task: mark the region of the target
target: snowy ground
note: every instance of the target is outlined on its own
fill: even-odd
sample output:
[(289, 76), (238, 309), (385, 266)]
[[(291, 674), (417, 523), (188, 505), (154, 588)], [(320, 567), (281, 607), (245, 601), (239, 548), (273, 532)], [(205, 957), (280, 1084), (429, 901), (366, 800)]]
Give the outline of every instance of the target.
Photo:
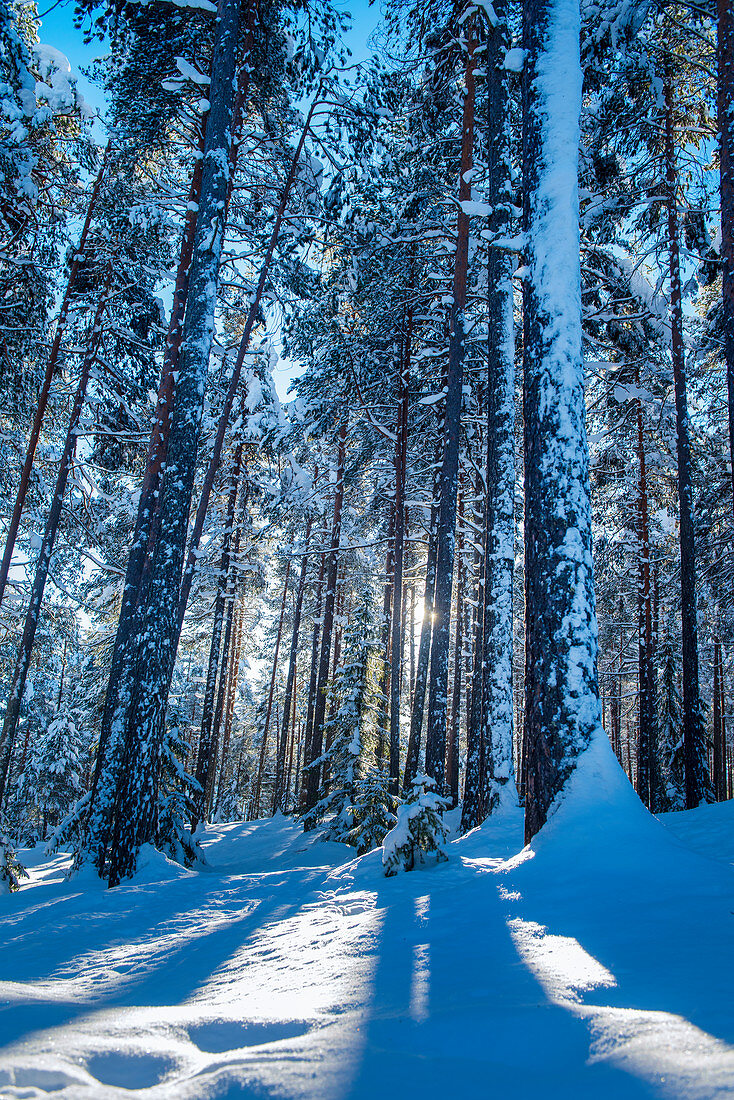
[(189, 873), (153, 855), (134, 882), (109, 892), (90, 879), (64, 881), (64, 860), (27, 852), (33, 879), (19, 894), (0, 898), (4, 943), (0, 988), (0, 1097), (279, 1097), (330, 1098), (455, 1097), (734, 1097), (734, 803), (654, 820), (643, 811), (602, 748), (596, 748), (560, 811), (531, 848), (522, 852), (519, 811), (452, 843), (450, 863), (385, 880), (378, 851), (358, 861), (342, 846), (310, 841), (288, 819), (212, 827), (207, 836), (208, 873)]

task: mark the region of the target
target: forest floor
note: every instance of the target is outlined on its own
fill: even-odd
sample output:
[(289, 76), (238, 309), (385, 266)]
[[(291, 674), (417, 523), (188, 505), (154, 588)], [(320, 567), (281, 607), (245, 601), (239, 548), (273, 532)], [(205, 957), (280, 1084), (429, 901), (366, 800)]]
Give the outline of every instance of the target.
[(386, 880), (379, 850), (355, 861), (352, 850), (305, 835), (289, 818), (209, 827), (206, 838), (207, 871), (189, 872), (150, 852), (133, 882), (108, 891), (89, 874), (65, 880), (66, 856), (46, 857), (40, 847), (24, 854), (32, 878), (19, 893), (0, 898), (3, 942), (0, 990), (0, 1097), (286, 1097), (322, 1100), (507, 1096), (517, 1098), (734, 1097), (734, 802), (653, 820), (618, 774), (610, 776), (606, 753), (594, 751), (564, 804), (531, 848), (522, 849), (522, 814), (511, 811), (450, 845), (449, 862)]

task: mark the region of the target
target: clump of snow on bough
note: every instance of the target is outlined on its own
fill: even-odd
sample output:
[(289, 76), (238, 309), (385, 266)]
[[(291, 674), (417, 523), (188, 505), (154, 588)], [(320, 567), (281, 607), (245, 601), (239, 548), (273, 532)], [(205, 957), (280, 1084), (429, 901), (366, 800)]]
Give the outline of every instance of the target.
[(450, 803), (436, 792), (434, 779), (421, 773), (413, 780), (411, 797), (408, 801), (398, 806), (396, 826), (387, 834), (384, 841), (382, 861), (385, 875), (389, 877), (403, 870), (410, 871), (417, 865), (423, 866), (449, 859), (444, 847), (448, 836), (448, 829), (441, 816)]

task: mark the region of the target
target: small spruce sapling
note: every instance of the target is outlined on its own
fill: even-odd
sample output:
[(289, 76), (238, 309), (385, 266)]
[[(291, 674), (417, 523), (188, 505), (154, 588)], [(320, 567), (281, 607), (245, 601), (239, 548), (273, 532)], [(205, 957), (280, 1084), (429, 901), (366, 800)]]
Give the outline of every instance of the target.
[(382, 845), (388, 833), (396, 825), (396, 816), (394, 810), (394, 797), (389, 793), (387, 777), (381, 772), (371, 771), (358, 778), (354, 788), (354, 802), (351, 808), (353, 827), (342, 837), (348, 844), (356, 848), (360, 856)]
[(158, 821), (155, 846), (172, 860), (188, 867), (205, 861), (198, 841), (194, 839), (186, 824), (191, 818), (193, 807), (193, 794), (198, 788), (197, 781), (186, 772), (184, 765), (189, 746), (181, 739), (178, 729), (174, 728), (167, 731), (162, 748), (160, 782), (158, 798)]
[(416, 865), (423, 866), (448, 860), (444, 845), (449, 831), (442, 818), (442, 814), (450, 805), (449, 801), (437, 793), (434, 779), (421, 773), (413, 779), (411, 796), (408, 801), (399, 805), (396, 825), (385, 837), (382, 860), (385, 876), (390, 877), (403, 870), (412, 870)]
[(9, 840), (4, 834), (0, 833), (0, 893), (13, 892), (20, 888), (20, 879), (29, 877), (27, 871), (18, 860), (15, 852)]

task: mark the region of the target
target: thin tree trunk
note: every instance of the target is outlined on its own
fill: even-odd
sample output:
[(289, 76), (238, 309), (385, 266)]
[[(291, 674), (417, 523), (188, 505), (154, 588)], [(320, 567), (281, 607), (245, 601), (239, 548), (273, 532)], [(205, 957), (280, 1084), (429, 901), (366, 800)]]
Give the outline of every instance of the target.
[[(507, 253), (490, 247), (488, 266), (488, 294), (487, 479), (482, 687), (483, 693), (483, 758), (482, 801), (485, 815), (493, 812), (504, 799), (516, 806), (517, 794), (513, 777), (513, 655), (514, 627), (513, 610), (515, 454), (515, 354), (512, 281), (513, 261)], [(511, 107), (508, 73), (504, 66), (505, 53), (511, 46), (507, 0), (500, 0), (495, 9), (499, 21), (488, 45), (489, 121), (487, 141), (490, 152), (488, 202), (494, 207), (489, 228), (501, 236), (511, 233), (512, 186), (508, 171), (512, 158), (510, 125)]]
[(238, 680), (244, 617), (242, 608), (240, 608), (236, 618), (235, 633), (235, 640), (230, 661), (227, 682), (227, 698), (225, 714), (219, 782), (217, 788), (217, 796), (215, 804), (215, 813), (219, 808), (225, 784), (229, 754)]
[[(326, 555), (321, 554), (316, 591), (316, 601), (314, 611), (310, 669), (308, 689), (306, 724), (304, 734), (302, 765), (306, 767), (311, 758), (311, 747), (318, 675), (318, 665), (320, 646), (324, 581), (326, 569)], [(300, 808), (303, 813), (306, 809), (307, 785), (304, 775), (300, 793)], [(327, 529), (323, 527), (324, 537)]]
[[(639, 726), (637, 764), (637, 791), (643, 802), (654, 812), (660, 811), (658, 784), (655, 779), (657, 766), (656, 708), (652, 617), (648, 496), (642, 403), (637, 397), (635, 401), (637, 423), (638, 483), (639, 590), (639, 643), (638, 650)], [(639, 371), (636, 380), (639, 389)]]
[(204, 807), (205, 819), (209, 819), (213, 803), (217, 766), (219, 759), (219, 735), (222, 723), (227, 683), (227, 670), (229, 665), (232, 645), (237, 582), (233, 566), (230, 564), (229, 571), (230, 579), (226, 603), (226, 616), (222, 649), (222, 656), (217, 694), (212, 726), (211, 745), (204, 786)]
[(30, 478), (36, 450), (66, 327), (72, 295), (80, 265), (86, 260), (85, 249), (94, 213), (105, 173), (108, 165), (110, 150), (108, 144), (89, 198), (85, 220), (71, 265), (63, 297), (59, 309), (56, 326), (42, 385), (39, 394), (18, 488), (6, 537), (2, 562), (0, 566), (0, 605), (3, 599), (26, 496), (30, 482)]
[(457, 806), (459, 798), (459, 728), (461, 708), (463, 651), (464, 602), (464, 590), (465, 582), (463, 494), (460, 490), (458, 504), (458, 539), (456, 569), (457, 573), (456, 596), (456, 613), (454, 655), (454, 673), (451, 708), (448, 725), (447, 740), (446, 779), (446, 790), (452, 806)]
[(529, 276), (524, 282), (525, 569), (526, 573), (526, 693), (525, 726), (528, 760), (525, 837), (529, 842), (544, 824), (560, 791), (575, 769), (577, 758), (601, 729), (597, 674), (597, 631), (592, 559), (588, 452), (585, 429), (584, 380), (582, 359), (578, 183), (579, 124), (582, 84), (579, 50), (580, 17), (578, 0), (524, 0), (523, 38), (525, 46), (523, 136), (524, 208)]
[[(444, 788), (448, 673), (447, 660), (449, 650), (458, 476), (465, 339), (464, 313), (466, 308), (470, 225), (468, 216), (459, 205), (448, 355), (448, 367), (444, 408), (444, 444), (440, 480), (440, 498), (437, 547), (437, 561), (433, 632), (431, 649), (427, 737), (426, 744), (426, 773), (434, 779), (440, 794)], [(468, 38), (465, 71), (465, 89), (461, 137), (459, 204), (471, 200), (471, 172), (473, 160), (475, 85), (475, 44), (468, 21), (462, 29)]]
[(253, 809), (252, 816), (255, 820), (259, 817), (261, 793), (267, 744), (277, 671), (279, 653), (286, 608), (291, 562), (289, 557), (287, 564), (278, 624), (270, 683), (261, 743), (256, 783), (253, 798)]
[(192, 823), (192, 833), (196, 830), (199, 821), (207, 819), (206, 809), (207, 803), (205, 791), (212, 753), (212, 727), (214, 714), (217, 677), (220, 666), (226, 668), (226, 651), (221, 657), (223, 628), (230, 581), (231, 549), (235, 533), (236, 504), (240, 485), (241, 465), (241, 449), (238, 445), (230, 476), (230, 487), (218, 578), (203, 706), (196, 770), (196, 777), (201, 789), (195, 800), (195, 807)]
[(308, 565), (308, 554), (313, 517), (309, 515), (306, 527), (299, 579), (294, 610), (288, 668), (283, 706), (282, 730), (277, 760), (273, 806), (273, 813), (285, 809), (284, 799), (285, 791), (284, 785), (286, 745), (291, 716), (294, 711), (294, 694), (298, 647), (304, 594)]
[(37, 561), (32, 590), (14, 670), (0, 741), (0, 808), (5, 801), (11, 760), (15, 742), (22, 701), (31, 662), (32, 652), (46, 584), (59, 526), (67, 483), (73, 463), (78, 433), (92, 367), (95, 361), (101, 338), (102, 319), (109, 300), (109, 285), (111, 278), (110, 272), (95, 313), (87, 352), (85, 356), (75, 394), (71, 415), (43, 538)]
[[(321, 636), (321, 648), (314, 703), (313, 729), (308, 762), (309, 769), (305, 783), (306, 791), (306, 810), (314, 809), (318, 799), (320, 768), (315, 762), (321, 757), (323, 744), (323, 730), (325, 714), (327, 686), (335, 605), (344, 488), (347, 424), (347, 417), (344, 413), (339, 422), (337, 466), (330, 551), (328, 564)], [(307, 827), (313, 827), (312, 823), (307, 823)]]
[(423, 617), (421, 625), (417, 663), (415, 675), (409, 737), (402, 789), (404, 798), (410, 793), (413, 781), (418, 771), (426, 692), (428, 676), (433, 626), (434, 599), (436, 579), (437, 531), (439, 510), (437, 498), (438, 486), (436, 478), (434, 483), (427, 551)]
[(412, 309), (408, 314), (406, 329), (398, 362), (399, 370), (398, 418), (394, 457), (395, 477), (394, 524), (394, 556), (391, 637), (390, 725), (389, 784), (391, 793), (397, 796), (399, 787), (400, 769), (400, 721), (401, 661), (403, 646), (403, 586), (405, 511), (404, 505), (406, 477), (409, 397), (409, 380), (411, 359)]
[(672, 92), (670, 81), (666, 78), (664, 85), (665, 109), (665, 155), (671, 312), (671, 351), (673, 364), (676, 411), (681, 581), (683, 714), (686, 808), (693, 808), (712, 797), (706, 762), (707, 757), (700, 701), (697, 623), (695, 543), (690, 428), (687, 404), (687, 387), (683, 335), (683, 324), (678, 235), (677, 182)]
[(383, 590), (383, 601), (382, 622), (380, 634), (380, 651), (382, 659), (377, 682), (377, 691), (380, 709), (378, 715), (377, 730), (376, 756), (378, 767), (382, 769), (386, 752), (390, 682), (391, 635), (390, 628), (392, 609), (393, 573), (394, 569), (394, 538), (395, 512), (393, 508), (389, 514), (387, 534), (388, 545), (385, 564), (385, 582)]
[[(484, 628), (486, 593), (486, 529), (483, 538), (476, 532), (474, 536), (475, 542), (476, 606), (473, 611), (471, 626), (472, 659), (470, 699), (467, 706), (467, 746), (461, 826), (461, 831), (465, 832), (477, 826), (484, 817), (485, 809), (482, 799), (484, 760), (483, 729), (484, 682), (485, 674)], [(486, 497), (485, 479), (477, 474), (475, 495)], [(482, 526), (486, 528), (486, 511)]]
[(721, 226), (722, 287), (724, 342), (728, 399), (732, 500), (734, 506), (734, 14), (730, 0), (718, 0), (718, 64), (717, 107), (719, 135)]
[(716, 639), (714, 643), (713, 721), (713, 781), (714, 793), (717, 801), (724, 801), (726, 797), (726, 751), (723, 714), (723, 681), (722, 652), (720, 639)]

